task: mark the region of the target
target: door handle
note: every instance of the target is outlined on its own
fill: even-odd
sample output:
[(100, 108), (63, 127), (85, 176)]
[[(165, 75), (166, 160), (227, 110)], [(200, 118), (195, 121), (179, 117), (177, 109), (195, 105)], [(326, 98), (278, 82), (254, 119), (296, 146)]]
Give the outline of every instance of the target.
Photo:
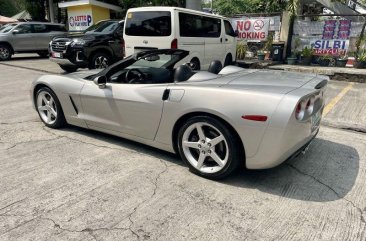
[(163, 94), (162, 99), (163, 101), (168, 100), (170, 93), (170, 89), (165, 89), (164, 93)]
[(110, 40), (109, 39), (108, 43), (112, 44), (116, 42), (114, 40)]
[(223, 40), (221, 37), (220, 40), (221, 44)]

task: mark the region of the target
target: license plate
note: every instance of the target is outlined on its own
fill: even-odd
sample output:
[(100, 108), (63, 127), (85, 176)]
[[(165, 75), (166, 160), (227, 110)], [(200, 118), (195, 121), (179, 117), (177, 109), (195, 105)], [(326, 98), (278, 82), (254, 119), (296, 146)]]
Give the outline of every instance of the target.
[(52, 52), (52, 57), (57, 58), (62, 58), (62, 53)]
[(321, 116), (321, 111), (319, 110), (318, 112), (311, 117), (312, 128), (312, 132), (313, 131), (319, 127)]

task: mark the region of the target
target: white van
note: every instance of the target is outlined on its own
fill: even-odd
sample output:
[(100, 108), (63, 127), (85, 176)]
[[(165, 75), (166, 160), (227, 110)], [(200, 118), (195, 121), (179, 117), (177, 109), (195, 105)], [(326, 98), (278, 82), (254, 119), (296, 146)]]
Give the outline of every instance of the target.
[(126, 16), (124, 34), (126, 57), (136, 52), (144, 50), (153, 49), (177, 48), (190, 51), (190, 55), (183, 60), (186, 62), (190, 62), (192, 67), (196, 70), (203, 69), (207, 69), (213, 60), (220, 60), (225, 66), (230, 64), (235, 61), (236, 53), (236, 34), (232, 27), (230, 20), (221, 16), (192, 10), (174, 7), (144, 7), (129, 9)]

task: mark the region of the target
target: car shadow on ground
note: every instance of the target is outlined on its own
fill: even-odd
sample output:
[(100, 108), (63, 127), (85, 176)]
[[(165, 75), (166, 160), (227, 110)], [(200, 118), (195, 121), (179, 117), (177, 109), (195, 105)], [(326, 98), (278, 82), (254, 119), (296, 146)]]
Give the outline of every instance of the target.
[(32, 60), (46, 59), (49, 57), (41, 57), (37, 55), (31, 56), (18, 56), (14, 55), (10, 60), (4, 61), (3, 61), (4, 63), (17, 61)]
[[(263, 170), (248, 170), (240, 169), (225, 179), (219, 181), (220, 183), (240, 188), (250, 188), (282, 197), (300, 200), (320, 202), (325, 202), (337, 200), (345, 197), (352, 188), (357, 178), (359, 167), (359, 155), (355, 148), (319, 138), (315, 138), (307, 153), (285, 162), (279, 166), (271, 169)], [(114, 145), (118, 148), (126, 148), (137, 152), (144, 153), (171, 163), (182, 166), (182, 168), (188, 168), (179, 156), (122, 138), (78, 127), (69, 127), (61, 130), (67, 132), (73, 132)]]

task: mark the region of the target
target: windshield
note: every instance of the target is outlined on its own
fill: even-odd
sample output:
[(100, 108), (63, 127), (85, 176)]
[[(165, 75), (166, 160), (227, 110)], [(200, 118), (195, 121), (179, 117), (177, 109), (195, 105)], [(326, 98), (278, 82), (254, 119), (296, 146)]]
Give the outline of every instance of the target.
[(88, 34), (94, 33), (101, 34), (108, 34), (113, 32), (119, 25), (120, 24), (116, 21), (101, 21), (103, 22), (99, 22), (96, 24), (91, 26), (85, 30), (85, 33)]
[(8, 32), (16, 26), (18, 24), (7, 24), (1, 27), (0, 28), (0, 33), (6, 33)]
[(143, 67), (148, 67), (159, 68), (164, 67), (169, 63), (172, 61), (177, 60), (179, 57), (179, 55), (163, 54), (157, 54), (153, 55), (150, 55), (147, 57), (137, 60), (134, 64), (130, 65), (129, 69), (130, 68)]

